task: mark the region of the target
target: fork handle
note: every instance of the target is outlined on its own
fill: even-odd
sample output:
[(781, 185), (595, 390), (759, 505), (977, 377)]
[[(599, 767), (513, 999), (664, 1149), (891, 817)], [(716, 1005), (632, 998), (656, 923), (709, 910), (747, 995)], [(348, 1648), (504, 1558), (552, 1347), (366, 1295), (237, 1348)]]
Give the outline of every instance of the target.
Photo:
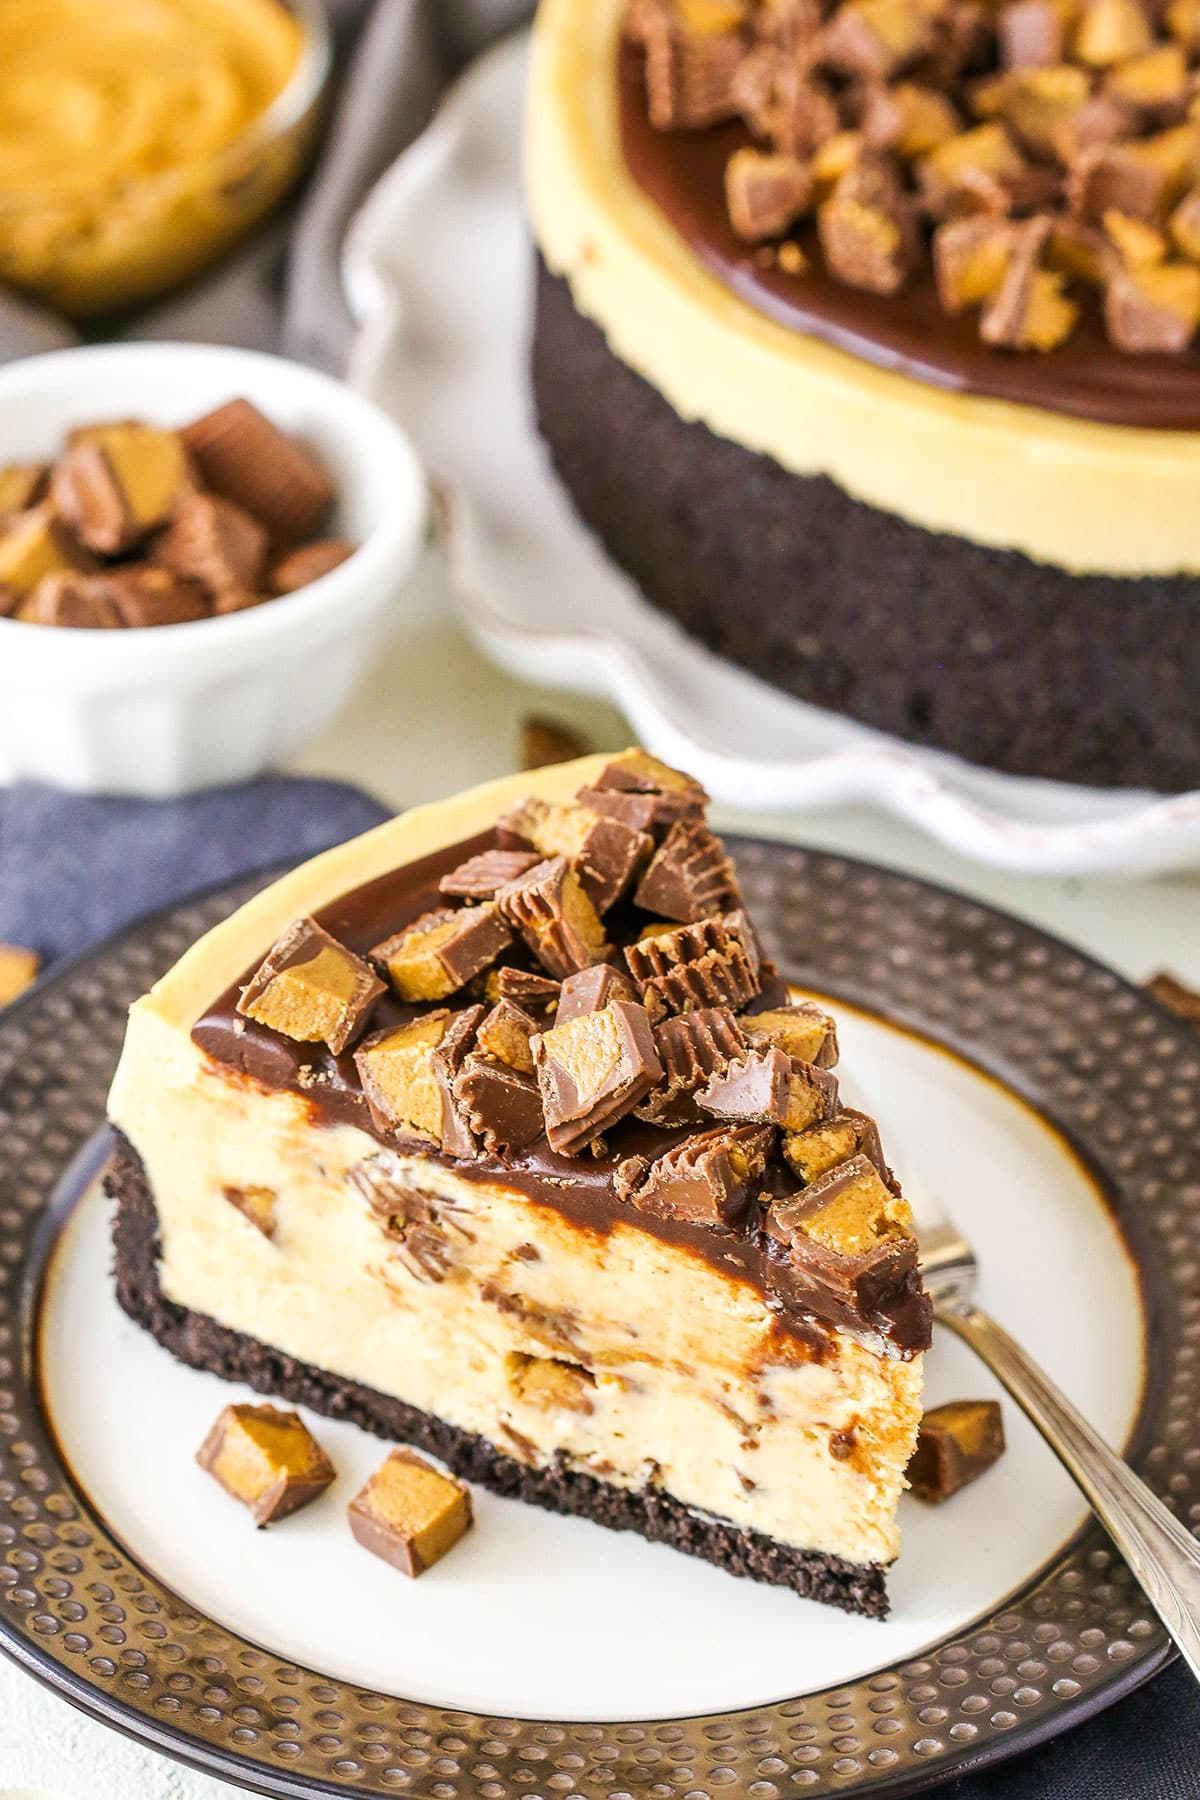
[(945, 1302), (937, 1307), (938, 1318), (973, 1348), (1027, 1415), (1081, 1489), (1149, 1599), (1157, 1615), (1195, 1675), (1200, 1680), (1200, 1545), (1122, 1459), (1108, 1446), (1025, 1351), (988, 1314), (967, 1301)]

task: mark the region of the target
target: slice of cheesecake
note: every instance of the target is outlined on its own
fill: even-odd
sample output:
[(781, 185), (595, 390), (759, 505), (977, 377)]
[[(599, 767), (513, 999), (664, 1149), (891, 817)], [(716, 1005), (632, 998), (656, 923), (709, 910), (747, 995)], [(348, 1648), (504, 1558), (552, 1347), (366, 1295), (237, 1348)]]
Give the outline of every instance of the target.
[(899, 1548), (895, 1514), (920, 1415), (921, 1359), (931, 1327), (908, 1213), (869, 1119), (839, 1102), (834, 1020), (788, 991), (764, 955), (698, 784), (637, 751), (512, 778), (403, 816), (289, 874), (207, 935), (133, 1010), (111, 1101), (117, 1287), (122, 1306), (182, 1360), (436, 1453), (458, 1474), (529, 1501), (663, 1541), (741, 1573), (871, 1615), (886, 1611), (884, 1572)]

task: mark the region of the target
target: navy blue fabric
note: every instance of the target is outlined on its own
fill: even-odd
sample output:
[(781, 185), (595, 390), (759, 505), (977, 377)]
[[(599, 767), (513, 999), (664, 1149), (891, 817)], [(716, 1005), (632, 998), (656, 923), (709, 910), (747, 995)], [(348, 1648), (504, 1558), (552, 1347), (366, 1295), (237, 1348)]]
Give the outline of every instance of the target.
[(387, 810), (357, 789), (334, 782), (271, 775), (242, 786), (213, 790), (166, 803), (72, 795), (30, 783), (0, 789), (0, 940), (38, 950), (47, 962), (78, 952), (153, 908), (246, 871), (290, 859), (300, 860), (374, 826), (388, 816)]
[[(38, 949), (49, 961), (79, 951), (149, 910), (242, 872), (289, 859), (298, 860), (382, 822), (387, 810), (354, 788), (330, 782), (270, 776), (245, 786), (162, 803), (76, 797), (28, 784), (0, 790), (0, 939)], [(1200, 1688), (1179, 1664), (1102, 1716), (1016, 1761), (938, 1788), (938, 1800), (1200, 1800)]]
[(1182, 1662), (1177, 1662), (1163, 1674), (1097, 1718), (1053, 1740), (1048, 1745), (990, 1771), (939, 1786), (933, 1800), (1200, 1800), (1200, 1687)]

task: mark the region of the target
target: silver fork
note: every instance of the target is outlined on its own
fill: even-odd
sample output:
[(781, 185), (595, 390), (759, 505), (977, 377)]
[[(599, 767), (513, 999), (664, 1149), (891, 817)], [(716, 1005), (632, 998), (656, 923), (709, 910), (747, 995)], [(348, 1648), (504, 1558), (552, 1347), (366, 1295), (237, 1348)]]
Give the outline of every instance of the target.
[(965, 1341), (990, 1368), (1050, 1446), (1082, 1491), (1123, 1557), (1195, 1676), (1200, 1680), (1200, 1545), (1131, 1469), (1094, 1430), (1025, 1350), (971, 1298), (978, 1267), (971, 1247), (926, 1190), (904, 1182), (916, 1219), (924, 1278), (938, 1321)]

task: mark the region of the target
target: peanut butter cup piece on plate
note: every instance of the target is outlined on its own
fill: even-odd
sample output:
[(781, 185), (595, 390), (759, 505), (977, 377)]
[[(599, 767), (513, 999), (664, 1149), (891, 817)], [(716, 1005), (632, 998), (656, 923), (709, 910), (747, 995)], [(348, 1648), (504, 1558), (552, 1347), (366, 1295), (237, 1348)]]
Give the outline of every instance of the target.
[(351, 1530), (358, 1544), (405, 1574), (415, 1578), (430, 1569), (463, 1537), (473, 1522), (469, 1489), (413, 1452), (404, 1448), (393, 1451), (350, 1504), (348, 1513)]
[(256, 1525), (261, 1528), (277, 1522), (313, 1502), (336, 1479), (334, 1467), (296, 1412), (282, 1410), (268, 1404), (229, 1405), (222, 1411), (197, 1454), (196, 1461), (249, 1510)]
[(918, 1498), (930, 1504), (940, 1504), (993, 1467), (1006, 1450), (1001, 1408), (995, 1400), (965, 1400), (945, 1403), (926, 1412), (919, 1427), (916, 1449), (906, 1471), (909, 1485)]

